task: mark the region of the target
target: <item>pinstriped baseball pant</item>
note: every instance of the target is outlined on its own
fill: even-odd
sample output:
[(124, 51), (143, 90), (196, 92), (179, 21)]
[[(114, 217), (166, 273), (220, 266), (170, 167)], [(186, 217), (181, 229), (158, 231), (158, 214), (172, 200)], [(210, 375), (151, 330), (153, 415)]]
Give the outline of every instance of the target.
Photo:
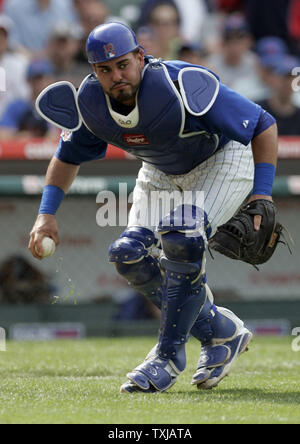
[(133, 203), (129, 218), (128, 226), (142, 226), (154, 231), (161, 218), (167, 215), (170, 210), (169, 204), (164, 206), (164, 201), (161, 197), (161, 192), (174, 193), (181, 196), (185, 192), (193, 192), (193, 201), (187, 203), (195, 203), (194, 199), (197, 192), (203, 192), (203, 208), (207, 215), (212, 229), (212, 236), (216, 231), (217, 227), (223, 224), (233, 216), (242, 204), (253, 188), (254, 165), (251, 145), (246, 146), (236, 141), (232, 141), (204, 162), (188, 173), (183, 175), (167, 175), (148, 164), (144, 163), (139, 173), (133, 195)]

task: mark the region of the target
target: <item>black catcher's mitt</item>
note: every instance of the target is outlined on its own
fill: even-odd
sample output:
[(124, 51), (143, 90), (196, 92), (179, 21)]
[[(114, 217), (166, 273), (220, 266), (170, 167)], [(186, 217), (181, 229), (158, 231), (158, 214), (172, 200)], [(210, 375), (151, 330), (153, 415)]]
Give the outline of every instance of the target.
[[(257, 199), (241, 208), (234, 217), (232, 217), (229, 221), (218, 228), (216, 233), (209, 242), (209, 247), (231, 258), (246, 262), (255, 266), (267, 262), (273, 254), (281, 237), (283, 227), (276, 219), (276, 209), (273, 202), (263, 199)], [(261, 226), (258, 232), (254, 228), (254, 215), (262, 216)]]

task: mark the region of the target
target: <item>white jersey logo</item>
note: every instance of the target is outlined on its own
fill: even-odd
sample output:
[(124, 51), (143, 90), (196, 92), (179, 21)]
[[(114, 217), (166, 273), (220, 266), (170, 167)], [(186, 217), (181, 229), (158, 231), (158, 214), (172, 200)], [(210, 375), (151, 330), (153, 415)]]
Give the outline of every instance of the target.
[(249, 122), (249, 120), (244, 120), (243, 122), (243, 126), (246, 128), (248, 128)]
[(65, 142), (71, 141), (72, 136), (73, 132), (70, 130), (63, 130), (61, 134), (62, 140)]

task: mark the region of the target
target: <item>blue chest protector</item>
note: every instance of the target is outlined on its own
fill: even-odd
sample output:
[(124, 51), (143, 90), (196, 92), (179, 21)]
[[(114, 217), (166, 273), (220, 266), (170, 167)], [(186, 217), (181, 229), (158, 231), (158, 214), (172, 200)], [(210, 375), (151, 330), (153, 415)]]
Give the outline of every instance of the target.
[[(47, 120), (60, 128), (69, 130), (72, 134), (70, 141), (61, 140), (59, 150), (63, 161), (75, 163), (104, 157), (107, 143), (115, 145), (167, 174), (180, 175), (190, 171), (213, 154), (231, 140), (235, 140), (245, 145), (249, 144), (253, 137), (262, 108), (220, 83), (218, 77), (204, 68), (176, 61), (172, 62), (162, 62), (153, 60), (146, 64), (140, 88), (137, 94), (137, 104), (134, 110), (126, 116), (117, 113), (113, 110), (110, 98), (105, 94), (95, 75), (90, 75), (84, 80), (77, 93), (73, 85), (68, 82), (59, 82), (46, 88), (37, 99), (36, 106), (39, 113)], [(71, 154), (79, 151), (78, 156)]]
[[(183, 132), (186, 118), (185, 109), (185, 104), (197, 117), (204, 113), (211, 107), (218, 92), (218, 79), (207, 77), (203, 70), (183, 72), (181, 78), (181, 86), (184, 90), (184, 82), (194, 86), (194, 90), (183, 98), (172, 81), (164, 63), (148, 63), (145, 69), (142, 83), (137, 97), (138, 119), (134, 124), (124, 115), (118, 122), (112, 116), (109, 101), (95, 76), (91, 75), (85, 79), (78, 93), (78, 106), (83, 121), (89, 130), (99, 138), (120, 148), (148, 163), (167, 174), (183, 174), (191, 170), (214, 153), (218, 147), (218, 137), (203, 130), (187, 134)], [(188, 82), (188, 76), (196, 76), (196, 82)], [(192, 98), (189, 103), (187, 97)], [(177, 169), (180, 164), (180, 171)]]

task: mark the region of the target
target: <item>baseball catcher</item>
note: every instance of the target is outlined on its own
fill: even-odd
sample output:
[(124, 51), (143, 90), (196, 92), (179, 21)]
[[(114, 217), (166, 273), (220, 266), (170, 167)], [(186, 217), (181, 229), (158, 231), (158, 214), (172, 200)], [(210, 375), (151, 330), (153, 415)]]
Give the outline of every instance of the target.
[[(78, 92), (69, 82), (60, 82), (46, 89), (37, 100), (37, 109), (44, 118), (70, 133), (70, 137), (62, 137), (48, 169), (39, 214), (30, 235), (29, 248), (35, 258), (42, 259), (41, 246), (43, 237), (48, 236), (58, 244), (58, 230), (55, 215), (83, 162), (104, 158), (109, 142), (144, 161), (134, 191), (128, 227), (109, 248), (108, 259), (131, 286), (153, 301), (161, 310), (161, 327), (157, 342), (143, 362), (127, 374), (127, 380), (121, 387), (121, 393), (144, 392), (164, 392), (173, 386), (186, 366), (185, 346), (191, 334), (201, 343), (201, 354), (191, 383), (201, 389), (209, 389), (218, 385), (229, 372), (233, 363), (248, 347), (253, 335), (235, 314), (223, 307), (216, 306), (206, 277), (206, 253), (209, 245), (229, 256), (255, 264), (262, 263), (270, 257), (280, 237), (281, 226), (277, 223), (271, 195), (277, 160), (277, 126), (274, 118), (259, 106), (225, 86), (216, 74), (206, 68), (180, 61), (165, 61), (146, 55), (139, 45), (132, 29), (123, 24), (114, 22), (98, 26), (91, 32), (86, 45), (88, 59), (93, 71), (82, 83)], [(161, 200), (161, 193), (172, 194), (175, 190), (180, 198), (172, 208)], [(236, 214), (250, 194), (249, 202)], [(197, 198), (203, 193), (203, 200)]]

